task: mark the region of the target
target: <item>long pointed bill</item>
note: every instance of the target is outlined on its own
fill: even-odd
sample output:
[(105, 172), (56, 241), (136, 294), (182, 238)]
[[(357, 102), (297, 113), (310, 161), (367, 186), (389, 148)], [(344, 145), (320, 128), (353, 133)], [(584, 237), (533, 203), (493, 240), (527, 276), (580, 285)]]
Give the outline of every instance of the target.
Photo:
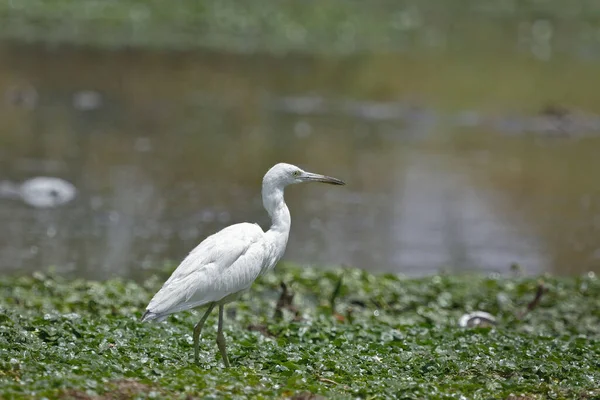
[(320, 182), (329, 184), (340, 185), (345, 185), (345, 182), (342, 181), (336, 178), (331, 177), (317, 174), (309, 173), (307, 172), (302, 175), (301, 179), (304, 181), (311, 182)]

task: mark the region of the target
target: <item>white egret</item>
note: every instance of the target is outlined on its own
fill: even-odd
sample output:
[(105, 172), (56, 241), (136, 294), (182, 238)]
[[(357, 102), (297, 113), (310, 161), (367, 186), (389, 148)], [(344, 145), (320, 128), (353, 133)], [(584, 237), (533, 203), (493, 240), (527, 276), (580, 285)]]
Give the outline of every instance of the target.
[(225, 366), (229, 367), (223, 328), (223, 309), (225, 304), (235, 300), (250, 288), (253, 282), (261, 275), (271, 270), (283, 255), (287, 244), (291, 221), (290, 213), (284, 199), (284, 188), (291, 184), (309, 182), (320, 182), (339, 185), (345, 185), (343, 181), (327, 176), (306, 172), (294, 165), (279, 163), (274, 166), (265, 174), (262, 184), (262, 196), (263, 204), (272, 221), (270, 229), (265, 232), (257, 224), (241, 223), (227, 227), (208, 237), (189, 253), (151, 300), (142, 318), (142, 322), (153, 320), (162, 321), (170, 314), (203, 306), (208, 306), (207, 310), (194, 328), (193, 334), (195, 362), (199, 363), (199, 339), (204, 323), (215, 306), (219, 305), (219, 315), (217, 333), (217, 344)]

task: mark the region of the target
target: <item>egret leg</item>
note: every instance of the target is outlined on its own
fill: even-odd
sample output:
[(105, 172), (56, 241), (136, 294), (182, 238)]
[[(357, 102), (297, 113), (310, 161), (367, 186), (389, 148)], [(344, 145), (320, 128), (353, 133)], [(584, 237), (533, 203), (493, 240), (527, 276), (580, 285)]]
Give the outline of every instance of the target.
[(197, 324), (195, 325), (193, 333), (194, 348), (195, 356), (195, 363), (199, 365), (199, 340), (200, 334), (206, 320), (211, 312), (215, 308), (215, 303), (211, 303), (208, 307), (207, 311), (205, 313)]
[(219, 348), (225, 367), (229, 368), (230, 366), (227, 354), (225, 338), (223, 332), (223, 314), (224, 306), (220, 304), (219, 309), (218, 331), (217, 334), (217, 344)]

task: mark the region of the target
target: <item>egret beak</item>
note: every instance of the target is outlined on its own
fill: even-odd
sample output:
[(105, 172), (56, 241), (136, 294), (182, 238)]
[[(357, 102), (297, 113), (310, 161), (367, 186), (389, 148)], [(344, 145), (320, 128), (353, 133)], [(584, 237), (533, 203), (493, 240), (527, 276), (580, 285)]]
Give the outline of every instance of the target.
[(337, 185), (345, 185), (345, 182), (342, 181), (336, 178), (331, 177), (312, 173), (306, 172), (299, 178), (303, 181), (308, 182), (318, 182)]

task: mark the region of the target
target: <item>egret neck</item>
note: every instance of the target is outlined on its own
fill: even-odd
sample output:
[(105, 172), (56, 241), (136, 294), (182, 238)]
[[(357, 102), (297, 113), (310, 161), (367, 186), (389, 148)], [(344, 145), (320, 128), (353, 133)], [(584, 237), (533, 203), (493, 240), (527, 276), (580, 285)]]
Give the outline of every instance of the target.
[(265, 179), (263, 182), (262, 192), (263, 204), (271, 219), (271, 227), (265, 234), (270, 248), (274, 253), (273, 265), (269, 266), (272, 268), (277, 261), (282, 257), (286, 247), (291, 225), (291, 218), (289, 210), (285, 203), (283, 186), (278, 180)]

